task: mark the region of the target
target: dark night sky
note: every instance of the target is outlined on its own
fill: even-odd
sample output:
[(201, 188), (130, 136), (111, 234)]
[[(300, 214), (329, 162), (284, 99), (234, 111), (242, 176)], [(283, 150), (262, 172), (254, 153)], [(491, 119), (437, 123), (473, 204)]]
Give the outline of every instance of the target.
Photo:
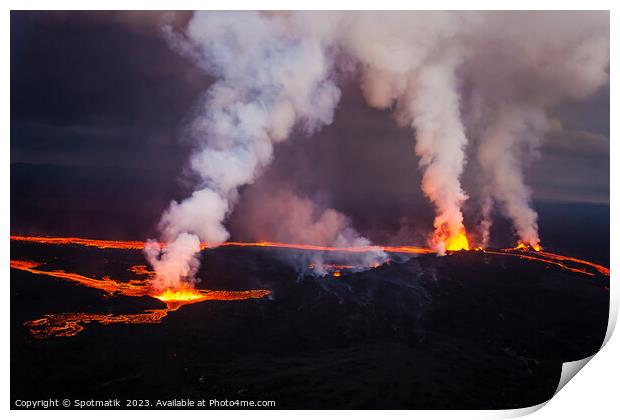
[[(163, 18), (180, 28), (188, 14), (84, 12), (11, 12), (11, 229), (13, 233), (78, 234), (85, 236), (141, 238), (155, 233), (155, 223), (171, 198), (181, 198), (188, 192), (183, 169), (191, 147), (185, 139), (184, 128), (194, 115), (193, 108), (212, 79), (169, 49), (159, 30)], [(343, 87), (343, 97), (334, 123), (309, 139), (297, 134), (277, 149), (273, 165), (247, 193), (283, 179), (300, 194), (321, 198), (328, 204), (351, 215), (362, 231), (389, 229), (394, 233), (409, 223), (431, 226), (432, 210), (419, 189), (420, 176), (413, 150), (413, 132), (398, 127), (387, 113), (369, 109), (354, 84)], [(609, 188), (609, 85), (605, 87), (586, 103), (565, 104), (552, 112), (558, 128), (548, 134), (540, 159), (528, 167), (527, 178), (542, 214), (547, 203), (603, 205), (608, 216)], [(230, 223), (233, 234), (244, 235), (234, 229), (244, 207), (243, 195)], [(463, 178), (466, 189), (475, 168), (470, 164)]]

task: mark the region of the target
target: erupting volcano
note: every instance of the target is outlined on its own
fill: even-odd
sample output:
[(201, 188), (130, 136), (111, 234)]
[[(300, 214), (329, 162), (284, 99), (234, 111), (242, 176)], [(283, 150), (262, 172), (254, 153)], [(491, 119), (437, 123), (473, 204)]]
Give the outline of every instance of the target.
[[(83, 286), (103, 291), (110, 296), (120, 295), (133, 297), (150, 296), (165, 303), (166, 309), (150, 309), (140, 314), (122, 314), (118, 315), (108, 314), (69, 313), (46, 315), (42, 318), (28, 321), (24, 324), (36, 338), (47, 338), (53, 336), (72, 336), (84, 330), (84, 325), (95, 322), (105, 325), (117, 323), (135, 324), (140, 323), (159, 323), (171, 311), (175, 311), (184, 305), (210, 300), (239, 300), (263, 298), (271, 293), (267, 290), (217, 291), (191, 288), (167, 289), (161, 292), (153, 290), (150, 284), (150, 279), (154, 273), (148, 270), (143, 266), (133, 266), (129, 268), (132, 273), (148, 277), (123, 281), (114, 280), (106, 276), (101, 279), (97, 279), (74, 273), (69, 273), (62, 270), (44, 270), (38, 269), (41, 263), (30, 261), (11, 260), (10, 264), (11, 268), (39, 275), (48, 276), (68, 280)], [(30, 241), (39, 243), (70, 244), (86, 245), (85, 244), (101, 242), (75, 238), (33, 238), (12, 236), (11, 240)], [(106, 248), (127, 249), (127, 243), (120, 241), (105, 241)]]
[(609, 15), (603, 12), (297, 11), (168, 12), (16, 12), (11, 14), (11, 389), (13, 400), (100, 399), (208, 398), (277, 401), (277, 408), (514, 408), (541, 403), (555, 392), (562, 363), (592, 356), (601, 346), (608, 320), (610, 273), (607, 235), (609, 215)]
[[(128, 296), (138, 296), (149, 295), (164, 301), (205, 301), (203, 291), (187, 287), (176, 289), (167, 289), (159, 293), (155, 293), (148, 287), (148, 280), (133, 280), (125, 284), (106, 278), (98, 280), (62, 271), (43, 271), (34, 269), (39, 263), (28, 261), (12, 261), (10, 267), (35, 273), (73, 280), (83, 285), (100, 289), (112, 293), (121, 293)], [(520, 243), (513, 248), (499, 249), (485, 249), (479, 246), (473, 251), (499, 255), (514, 256), (557, 266), (561, 268), (589, 275), (596, 273), (609, 277), (609, 268), (585, 260), (544, 251), (539, 247), (533, 248)], [(411, 254), (415, 255), (436, 254), (432, 249), (415, 246), (370, 246), (348, 247), (328, 247), (313, 245), (283, 243), (263, 241), (264, 242), (225, 242), (219, 246), (226, 247), (252, 247), (340, 253), (366, 253), (382, 251), (394, 254)], [(145, 244), (138, 241), (121, 241), (63, 237), (42, 237), (11, 235), (11, 241), (58, 245), (74, 245), (92, 247), (103, 249), (124, 249), (141, 250)], [(469, 251), (467, 236), (463, 233), (448, 240), (446, 250), (451, 251)], [(333, 272), (344, 270), (360, 270), (379, 267), (378, 263), (367, 266), (337, 264), (323, 264), (326, 268)], [(141, 264), (130, 268), (133, 273), (143, 275), (151, 276), (155, 273)], [(201, 249), (209, 249), (208, 245), (201, 243)], [(311, 263), (308, 268), (315, 269), (317, 264)]]
[(469, 242), (465, 233), (466, 232), (461, 232), (456, 235), (448, 238), (445, 244), (445, 250), (450, 251), (469, 250)]
[[(389, 347), (381, 351), (381, 367), (385, 364), (385, 352), (401, 366), (402, 359), (423, 357), (423, 361), (414, 363), (415, 371), (427, 370), (436, 376), (451, 355), (458, 354), (462, 361), (455, 365), (457, 372), (468, 367), (470, 357), (478, 360), (480, 350), (461, 345), (459, 352), (454, 352), (453, 333), (465, 329), (486, 343), (491, 339), (484, 334), (499, 335), (502, 346), (528, 347), (535, 343), (556, 344), (556, 335), (573, 344), (558, 357), (571, 359), (585, 353), (604, 336), (604, 327), (593, 336), (589, 332), (582, 338), (554, 326), (568, 314), (580, 313), (581, 318), (574, 325), (605, 325), (582, 296), (589, 296), (602, 302), (609, 296), (609, 268), (589, 261), (522, 246), (503, 249), (447, 250), (445, 257), (430, 248), (411, 246), (326, 247), (307, 244), (290, 244), (275, 242), (228, 242), (217, 248), (201, 245), (206, 270), (196, 273), (204, 282), (175, 289), (156, 290), (151, 283), (155, 273), (141, 263), (143, 242), (60, 237), (38, 237), (13, 235), (12, 240), (12, 290), (36, 290), (42, 287), (66, 284), (80, 286), (59, 295), (72, 302), (78, 310), (36, 311), (23, 321), (22, 328), (39, 342), (74, 340), (76, 336), (101, 343), (101, 337), (131, 337), (154, 342), (145, 346), (150, 350), (171, 333), (175, 343), (187, 334), (201, 334), (193, 342), (217, 360), (222, 357), (219, 348), (251, 353), (234, 363), (235, 369), (263, 372), (257, 377), (268, 377), (271, 360), (256, 357), (273, 343), (279, 349), (290, 349), (300, 345), (324, 348), (323, 336), (332, 336), (359, 344), (388, 335), (412, 343), (403, 352)], [(382, 264), (362, 265), (324, 262), (345, 256), (374, 255), (378, 251), (389, 254)], [(240, 380), (260, 389), (268, 389), (293, 405), (297, 398), (279, 385), (280, 379), (266, 385), (257, 385), (255, 376), (242, 376)], [(516, 356), (514, 363), (501, 349), (495, 363), (521, 376), (523, 360)], [(309, 263), (304, 279), (290, 269), (288, 259), (310, 261), (319, 254), (320, 262)], [(429, 353), (437, 352), (440, 364), (416, 353), (425, 334), (431, 337)], [(541, 334), (530, 328), (523, 338), (509, 326), (516, 322), (530, 324), (543, 323)], [(365, 345), (352, 353), (366, 364), (374, 359), (372, 347)], [(217, 380), (225, 393), (235, 375), (220, 373)], [(80, 300), (90, 298), (86, 291), (104, 292), (95, 302), (84, 306)], [(192, 369), (226, 372), (228, 362), (220, 361), (212, 367)], [(557, 314), (551, 314), (539, 305), (539, 295), (548, 305), (555, 301)], [(543, 378), (539, 368), (532, 364), (529, 368), (535, 378)], [(565, 294), (571, 289), (581, 290), (579, 300)], [(281, 363), (284, 371), (289, 371), (289, 363), (300, 363), (284, 359)], [(500, 315), (507, 320), (497, 325), (493, 320)], [(231, 333), (236, 336), (235, 344), (227, 345)], [(485, 326), (479, 332), (470, 329), (470, 325)], [(483, 309), (470, 302), (487, 302)], [(255, 329), (240, 325), (258, 323)], [(200, 288), (203, 284), (220, 290)], [(306, 367), (316, 361), (304, 361)]]
[[(175, 311), (185, 305), (211, 300), (227, 301), (264, 298), (270, 294), (268, 290), (218, 291), (194, 288), (188, 285), (158, 291), (152, 287), (151, 282), (155, 273), (142, 265), (135, 265), (128, 268), (130, 272), (143, 278), (121, 281), (106, 276), (98, 279), (62, 270), (50, 270), (40, 269), (41, 263), (27, 260), (11, 260), (11, 268), (35, 274), (67, 280), (82, 286), (103, 291), (110, 296), (120, 295), (134, 297), (149, 296), (166, 303), (166, 309), (151, 309), (139, 314), (96, 314), (78, 313), (50, 314), (38, 319), (27, 321), (25, 325), (36, 338), (47, 338), (53, 336), (71, 336), (83, 331), (84, 325), (96, 322), (103, 325), (122, 323), (132, 324), (141, 323), (159, 323), (171, 311)], [(498, 250), (476, 248), (475, 253), (480, 252), (486, 255), (495, 255), (516, 257), (588, 276), (602, 275), (609, 278), (609, 269), (600, 265), (583, 260), (534, 249), (520, 244), (513, 248)], [(258, 243), (228, 242), (221, 246), (245, 248), (249, 247), (283, 249), (302, 251), (341, 253), (367, 253), (379, 250), (392, 254), (417, 255), (434, 254), (432, 250), (426, 248), (413, 246), (357, 247), (325, 247), (310, 245), (263, 242)], [(102, 249), (141, 250), (145, 244), (135, 241), (120, 241), (57, 237), (36, 237), (13, 235), (11, 241), (49, 245), (96, 247)], [(379, 263), (368, 266), (360, 266), (340, 264), (324, 264), (322, 268), (324, 272), (333, 277), (340, 277), (344, 274), (379, 268)], [(447, 251), (465, 251), (469, 249), (466, 236), (463, 234), (447, 243)], [(312, 270), (317, 268), (314, 262), (307, 267)], [(202, 249), (209, 248), (203, 244)]]

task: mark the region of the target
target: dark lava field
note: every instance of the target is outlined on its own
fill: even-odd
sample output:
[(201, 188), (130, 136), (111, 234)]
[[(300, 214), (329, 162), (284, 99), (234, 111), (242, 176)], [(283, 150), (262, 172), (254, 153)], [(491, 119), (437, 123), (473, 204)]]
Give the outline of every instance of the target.
[[(72, 312), (129, 314), (166, 306), (152, 297), (110, 296), (101, 291), (56, 278), (11, 269), (11, 399), (75, 398), (166, 399), (178, 398), (209, 399), (274, 400), (279, 409), (335, 409), (358, 408), (393, 409), (476, 409), (521, 408), (551, 399), (558, 384), (562, 363), (590, 356), (600, 348), (606, 331), (609, 307), (609, 277), (588, 276), (513, 257), (461, 251), (445, 257), (392, 255), (392, 263), (363, 272), (345, 273), (340, 277), (299, 277), (290, 263), (300, 251), (227, 247), (203, 252), (199, 287), (217, 290), (269, 289), (273, 293), (266, 298), (237, 301), (207, 301), (186, 305), (154, 324), (90, 324), (76, 336), (36, 339), (23, 324), (46, 314)], [(130, 266), (145, 263), (140, 251), (58, 246), (11, 242), (11, 259), (43, 262), (42, 270), (63, 270), (97, 278), (109, 277), (125, 281), (131, 278)]]

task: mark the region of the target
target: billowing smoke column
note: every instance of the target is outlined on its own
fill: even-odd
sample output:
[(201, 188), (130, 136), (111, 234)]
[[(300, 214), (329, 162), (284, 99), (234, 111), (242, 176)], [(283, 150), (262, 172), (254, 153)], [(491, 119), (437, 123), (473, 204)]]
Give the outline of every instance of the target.
[[(505, 215), (512, 221), (521, 244), (540, 249), (540, 240), (538, 232), (537, 215), (530, 205), (530, 189), (524, 184), (522, 165), (523, 158), (520, 146), (530, 150), (535, 150), (541, 139), (546, 127), (546, 121), (543, 115), (537, 109), (529, 108), (521, 108), (500, 111), (493, 122), (482, 135), (478, 158), (481, 166), (488, 176), (489, 187), (493, 197), (499, 202)], [(489, 240), (490, 216), (492, 201), (491, 195), (486, 195), (482, 210), (484, 218), (482, 222), (484, 232), (482, 245), (486, 246)]]
[(435, 205), (437, 209), (437, 215), (434, 221), (435, 231), (431, 242), (441, 254), (447, 250), (469, 249), (464, 227), (461, 207), (467, 197), (461, 188), (460, 179), (464, 166), (465, 158), (464, 148), (468, 142), (460, 119), (459, 102), (453, 68), (449, 65), (436, 65), (422, 68), (416, 80), (416, 87), (412, 93), (411, 103), (412, 125), (416, 130), (417, 141), (415, 150), (420, 159), (420, 165), (425, 169), (422, 181), (422, 189)]
[(469, 122), (479, 141), (475, 156), (486, 177), (484, 189), (486, 197), (483, 203), (483, 246), (488, 238), (491, 209), (495, 200), (501, 212), (512, 221), (519, 243), (536, 249), (540, 248), (537, 214), (531, 205), (531, 192), (524, 182), (524, 164), (538, 153), (538, 148), (549, 125), (547, 111), (562, 102), (582, 100), (593, 94), (608, 81), (609, 49), (609, 13), (557, 12), (541, 12), (535, 13), (513, 12), (484, 14), (483, 24), (472, 36), (471, 41), (474, 46), (461, 70), (470, 85), (470, 93), (464, 108)]
[(172, 45), (218, 79), (207, 91), (202, 111), (190, 128), (197, 148), (191, 159), (191, 168), (200, 180), (197, 190), (181, 203), (173, 202), (163, 216), (159, 225), (164, 241), (171, 243), (166, 249), (160, 249), (151, 241), (144, 252), (158, 274), (154, 283), (155, 288), (178, 287), (188, 281), (192, 281), (196, 270), (197, 243), (201, 240), (215, 246), (226, 240), (229, 235), (223, 224), (237, 198), (239, 187), (252, 182), (272, 159), (274, 143), (286, 140), (295, 124), (308, 133), (332, 121), (334, 109), (340, 97), (340, 90), (328, 79), (331, 63), (325, 48), (317, 38), (301, 36), (283, 15), (272, 16), (258, 13), (195, 13), (188, 26), (184, 37), (168, 32)]
[(531, 193), (524, 181), (523, 164), (536, 153), (547, 127), (546, 110), (564, 100), (581, 100), (595, 93), (608, 79), (609, 47), (609, 13), (541, 12), (414, 12), (410, 13), (363, 13), (348, 17), (350, 33), (344, 36), (348, 51), (361, 63), (362, 89), (370, 105), (382, 109), (393, 109), (400, 124), (412, 125), (416, 132), (416, 151), (424, 172), (422, 188), (437, 209), (431, 245), (440, 253), (447, 249), (467, 249), (469, 244), (463, 224), (462, 208), (467, 196), (461, 189), (460, 177), (466, 162), (465, 150), (469, 137), (476, 137), (478, 149), (473, 152), (484, 173), (486, 198), (483, 202), (482, 247), (488, 243), (493, 201), (498, 203), (503, 214), (512, 221), (520, 243), (538, 249), (540, 245), (536, 213), (531, 204)]
[[(487, 244), (493, 203), (512, 221), (520, 242), (538, 249), (540, 243), (536, 213), (531, 206), (531, 194), (524, 181), (524, 162), (535, 153), (548, 125), (546, 111), (564, 100), (581, 100), (593, 94), (608, 81), (609, 45), (609, 13), (559, 12), (295, 12), (282, 13), (195, 13), (183, 35), (167, 31), (170, 44), (218, 80), (206, 92), (202, 110), (190, 128), (197, 148), (189, 163), (199, 180), (195, 193), (180, 203), (173, 202), (159, 223), (163, 240), (178, 244), (161, 251), (154, 242), (145, 250), (158, 275), (161, 288), (191, 280), (196, 271), (195, 246), (198, 239), (216, 245), (229, 238), (224, 223), (238, 198), (239, 187), (253, 182), (272, 159), (274, 144), (286, 140), (294, 128), (309, 134), (331, 122), (340, 94), (333, 75), (346, 73), (358, 79), (369, 106), (392, 111), (398, 123), (414, 129), (416, 142), (415, 150), (423, 175), (422, 189), (436, 208), (434, 231), (428, 242), (441, 254), (448, 250), (469, 249), (462, 210), (467, 197), (460, 183), (467, 156), (474, 156), (483, 173), (485, 197), (481, 230), (483, 246)], [(355, 235), (348, 235), (350, 241), (364, 240)]]
[(353, 32), (346, 38), (352, 42), (351, 50), (362, 64), (362, 88), (369, 105), (382, 109), (390, 108), (396, 105), (396, 114), (399, 124), (412, 126), (416, 133), (416, 153), (420, 159), (420, 165), (423, 170), (422, 189), (436, 207), (435, 230), (429, 242), (442, 255), (447, 250), (470, 249), (463, 222), (462, 206), (467, 197), (462, 189), (460, 179), (465, 163), (465, 150), (467, 139), (460, 114), (459, 83), (456, 72), (463, 55), (459, 34), (470, 26), (469, 17), (453, 13), (430, 13), (404, 14), (380, 13), (377, 17), (370, 13), (361, 13), (352, 26)]

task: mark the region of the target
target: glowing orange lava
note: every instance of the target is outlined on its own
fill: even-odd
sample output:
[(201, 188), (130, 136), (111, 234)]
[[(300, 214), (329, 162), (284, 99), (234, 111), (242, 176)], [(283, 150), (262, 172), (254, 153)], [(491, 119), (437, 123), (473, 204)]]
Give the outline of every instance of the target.
[(56, 245), (80, 245), (100, 248), (101, 249), (111, 248), (112, 249), (143, 249), (145, 244), (144, 242), (138, 241), (127, 241), (105, 240), (88, 239), (73, 237), (37, 237), (29, 236), (11, 235), (11, 240), (18, 241), (34, 242), (36, 243)]
[(445, 244), (445, 249), (448, 251), (452, 251), (469, 250), (469, 242), (466, 235), (464, 231), (463, 231), (458, 234), (454, 236), (448, 238)]
[[(84, 330), (84, 325), (95, 322), (104, 325), (121, 323), (128, 324), (141, 324), (158, 323), (171, 312), (176, 310), (185, 305), (208, 300), (241, 300), (262, 298), (270, 294), (270, 290), (218, 291), (188, 288), (175, 291), (169, 290), (154, 294), (147, 279), (141, 280), (132, 280), (125, 282), (113, 280), (107, 277), (96, 279), (74, 273), (69, 273), (59, 270), (52, 270), (48, 271), (37, 269), (42, 263), (27, 261), (10, 260), (10, 267), (35, 274), (54, 277), (75, 282), (83, 286), (103, 291), (110, 295), (139, 296), (151, 296), (166, 303), (166, 309), (150, 309), (138, 314), (100, 314), (78, 313), (46, 314), (41, 318), (25, 322), (25, 325), (36, 338), (45, 338), (56, 336), (63, 337), (72, 336)], [(141, 266), (134, 266), (129, 269), (133, 272), (139, 274), (147, 274), (152, 273)]]
[(540, 250), (536, 250), (526, 245), (500, 250), (481, 250), (486, 253), (492, 254), (517, 257), (523, 259), (540, 262), (551, 265), (573, 272), (590, 276), (595, 276), (598, 274), (608, 277), (610, 276), (610, 270), (604, 266), (584, 260), (572, 257), (552, 253)]
[(540, 251), (543, 249), (542, 248), (539, 244), (527, 245), (526, 244), (522, 242), (518, 242), (515, 248), (512, 249), (519, 250), (528, 250), (532, 249), (536, 251)]
[[(611, 275), (609, 269), (600, 265), (579, 259), (543, 251), (540, 247), (536, 249), (521, 243), (514, 248), (499, 250), (486, 250), (478, 246), (475, 250), (492, 254), (514, 256), (546, 263), (571, 271), (594, 276), (593, 272), (607, 276)], [(76, 274), (59, 271), (47, 271), (33, 270), (40, 264), (27, 261), (11, 261), (11, 267), (25, 270), (38, 274), (43, 274), (75, 281), (89, 287), (93, 287), (113, 293), (120, 293), (131, 296), (142, 296), (150, 293), (144, 291), (146, 281), (134, 280), (127, 282), (117, 282), (108, 278), (97, 280)], [(328, 247), (299, 244), (291, 244), (263, 241), (265, 242), (225, 242), (222, 246), (283, 248), (316, 251), (355, 253), (382, 251), (390, 253), (421, 254), (435, 254), (432, 249), (414, 246), (371, 246), (349, 247)], [(57, 245), (80, 245), (100, 248), (129, 249), (139, 250), (144, 248), (144, 242), (136, 241), (123, 241), (88, 239), (69, 237), (42, 237), (11, 235), (11, 240), (18, 241)], [(447, 250), (469, 250), (469, 245), (466, 234), (463, 232), (447, 245)], [(132, 271), (137, 274), (153, 274), (144, 266), (133, 266)], [(201, 244), (202, 249), (209, 247), (205, 244)]]
[(95, 322), (103, 325), (107, 325), (120, 323), (129, 324), (149, 324), (160, 323), (163, 318), (167, 316), (169, 312), (179, 308), (172, 308), (146, 310), (144, 313), (136, 314), (122, 314), (118, 315), (108, 314), (71, 313), (53, 314), (46, 315), (41, 318), (25, 322), (24, 324), (33, 336), (40, 339), (54, 337), (69, 337), (77, 334), (85, 329), (84, 325)]
[(10, 263), (10, 267), (22, 270), (32, 271), (31, 269), (40, 265), (41, 265), (41, 263), (30, 261), (21, 261), (11, 260)]
[(599, 273), (605, 276), (610, 277), (610, 270), (602, 265), (596, 264), (585, 260), (579, 259), (573, 257), (565, 256), (544, 251), (538, 251), (537, 254), (552, 260), (578, 264), (579, 265), (583, 265), (591, 268), (595, 270)]
[(132, 280), (124, 282), (113, 280), (108, 277), (101, 279), (96, 279), (74, 273), (70, 273), (60, 270), (54, 270), (46, 271), (35, 268), (43, 264), (36, 262), (11, 260), (10, 263), (11, 268), (27, 271), (31, 273), (59, 278), (72, 281), (86, 287), (92, 288), (104, 291), (111, 295), (118, 294), (128, 296), (145, 296), (149, 295), (149, 283), (145, 280)]
[[(76, 313), (52, 314), (24, 323), (34, 336), (40, 338), (55, 336), (72, 336), (83, 330), (85, 324), (96, 323), (104, 325), (119, 323), (159, 323), (169, 312), (174, 311), (184, 305), (209, 300), (238, 300), (262, 298), (270, 294), (269, 290), (217, 291), (198, 289), (167, 290), (155, 293), (150, 287), (149, 278), (155, 274), (144, 265), (133, 266), (129, 269), (135, 274), (145, 276), (144, 279), (131, 280), (126, 282), (114, 280), (108, 277), (96, 279), (75, 273), (70, 273), (60, 270), (43, 270), (38, 268), (41, 264), (36, 262), (11, 260), (10, 264), (11, 268), (74, 282), (86, 287), (101, 290), (111, 295), (140, 296), (151, 296), (167, 304), (165, 309), (150, 309), (138, 314), (98, 314)], [(535, 261), (569, 271), (590, 276), (602, 275), (610, 277), (610, 270), (606, 267), (577, 258), (547, 252), (538, 247), (531, 247), (521, 243), (514, 248), (499, 250), (486, 250), (477, 246), (476, 251), (491, 254), (510, 256)], [(392, 253), (419, 254), (435, 254), (433, 250), (427, 248), (412, 246), (367, 246), (338, 248), (299, 244), (289, 244), (274, 242), (226, 242), (222, 246), (284, 248), (290, 249), (331, 252), (358, 253), (381, 251)], [(11, 236), (11, 240), (56, 245), (75, 245), (102, 248), (141, 250), (145, 245), (141, 241), (120, 241), (74, 238), (61, 238), (18, 236)], [(446, 249), (450, 251), (470, 250), (466, 234), (463, 232), (446, 242)], [(328, 264), (327, 268), (335, 278), (342, 276), (343, 270), (359, 268), (355, 266)], [(201, 248), (209, 248), (204, 243)]]
[(147, 266), (143, 265), (135, 265), (131, 267), (130, 266), (130, 271), (135, 274), (140, 275), (146, 275), (151, 276), (155, 274), (155, 272), (151, 270), (148, 269)]
[[(381, 251), (396, 253), (417, 254), (432, 254), (436, 252), (430, 248), (413, 246), (366, 246), (344, 247), (335, 247), (300, 244), (296, 244), (262, 241), (264, 242), (224, 242), (219, 246), (248, 247), (259, 247), (280, 248), (315, 251), (355, 253), (363, 253)], [(16, 241), (55, 245), (77, 245), (100, 248), (101, 249), (129, 249), (140, 250), (144, 248), (145, 243), (138, 241), (125, 241), (103, 240), (68, 237), (42, 237), (11, 235), (11, 240)], [(201, 249), (206, 249), (210, 248), (208, 244), (202, 242)]]
[(196, 289), (187, 288), (183, 288), (178, 290), (167, 289), (162, 292), (158, 294), (152, 296), (164, 302), (189, 302), (203, 300), (205, 296)]

